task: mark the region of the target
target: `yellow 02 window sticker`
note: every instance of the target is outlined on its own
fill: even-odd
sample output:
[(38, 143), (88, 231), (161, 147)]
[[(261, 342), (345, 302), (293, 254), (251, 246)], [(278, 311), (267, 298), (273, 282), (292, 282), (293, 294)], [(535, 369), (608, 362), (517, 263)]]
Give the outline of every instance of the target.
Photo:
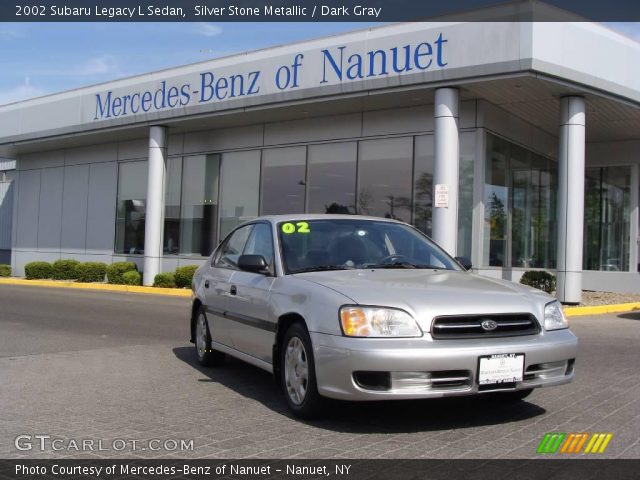
[(284, 234), (301, 233), (311, 233), (308, 222), (300, 222), (292, 223), (289, 222), (282, 224), (281, 229)]

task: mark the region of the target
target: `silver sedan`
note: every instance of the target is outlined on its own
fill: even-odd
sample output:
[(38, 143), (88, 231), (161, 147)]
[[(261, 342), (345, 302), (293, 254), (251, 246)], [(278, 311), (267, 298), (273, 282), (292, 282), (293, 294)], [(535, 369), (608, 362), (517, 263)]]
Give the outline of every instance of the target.
[(467, 271), (465, 263), (452, 258), (423, 234), (408, 224), (386, 219), (347, 215), (265, 216), (240, 225), (228, 235), (194, 276), (190, 334), (200, 364), (220, 365), (227, 354), (274, 373), (282, 387), (288, 405), (295, 414), (308, 419), (321, 412), (324, 397), (348, 400), (410, 399), (490, 393), (502, 400), (521, 400), (535, 388), (565, 384), (573, 379), (578, 340), (570, 331), (559, 302), (543, 292), (511, 282), (483, 277)]

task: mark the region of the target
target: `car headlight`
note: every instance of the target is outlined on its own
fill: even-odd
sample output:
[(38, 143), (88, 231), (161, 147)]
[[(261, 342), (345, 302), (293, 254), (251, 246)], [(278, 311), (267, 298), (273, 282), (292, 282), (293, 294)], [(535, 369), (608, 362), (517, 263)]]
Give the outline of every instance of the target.
[(544, 326), (547, 331), (560, 329), (564, 329), (569, 327), (567, 319), (565, 318), (561, 304), (557, 301), (553, 301), (545, 306), (545, 317)]
[(418, 337), (422, 336), (422, 332), (414, 319), (407, 313), (399, 309), (372, 307), (345, 306), (340, 309), (340, 319), (342, 330), (345, 336), (358, 337)]

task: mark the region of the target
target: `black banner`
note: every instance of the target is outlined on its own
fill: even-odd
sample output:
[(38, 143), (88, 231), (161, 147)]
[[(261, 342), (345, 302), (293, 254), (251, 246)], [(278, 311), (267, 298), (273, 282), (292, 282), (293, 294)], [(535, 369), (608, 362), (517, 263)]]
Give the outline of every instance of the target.
[(507, 478), (528, 480), (543, 479), (604, 479), (629, 480), (638, 478), (640, 460), (602, 460), (582, 459), (560, 460), (536, 459), (509, 460), (288, 460), (107, 460), (0, 460), (0, 478), (17, 479), (56, 479), (63, 480), (74, 478), (109, 480), (117, 480), (126, 478), (181, 479), (246, 480), (250, 479), (307, 480), (326, 478), (349, 480), (394, 480), (417, 479), (446, 480), (486, 478), (495, 479)]
[(434, 20), (445, 21), (621, 21), (627, 22), (640, 21), (640, 2), (636, 0), (549, 0), (545, 2), (502, 0), (330, 0), (68, 0), (4, 0), (0, 5), (0, 21), (5, 22), (230, 22), (238, 21), (263, 22), (285, 21), (308, 22), (385, 22)]

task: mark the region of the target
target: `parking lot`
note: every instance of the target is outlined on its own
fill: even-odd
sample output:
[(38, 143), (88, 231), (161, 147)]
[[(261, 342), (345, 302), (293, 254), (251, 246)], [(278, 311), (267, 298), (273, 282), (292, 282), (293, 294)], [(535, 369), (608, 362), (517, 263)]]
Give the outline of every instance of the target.
[(610, 432), (614, 435), (605, 453), (597, 457), (640, 458), (640, 313), (571, 318), (572, 329), (581, 339), (576, 381), (570, 385), (535, 391), (526, 401), (506, 406), (475, 398), (464, 399), (352, 404), (334, 401), (325, 420), (304, 423), (291, 416), (270, 374), (232, 359), (222, 368), (205, 369), (197, 365), (188, 338), (188, 299), (145, 295), (105, 293), (2, 285), (0, 289), (0, 458), (116, 457), (167, 458), (521, 458), (537, 457), (536, 448), (546, 432)]

